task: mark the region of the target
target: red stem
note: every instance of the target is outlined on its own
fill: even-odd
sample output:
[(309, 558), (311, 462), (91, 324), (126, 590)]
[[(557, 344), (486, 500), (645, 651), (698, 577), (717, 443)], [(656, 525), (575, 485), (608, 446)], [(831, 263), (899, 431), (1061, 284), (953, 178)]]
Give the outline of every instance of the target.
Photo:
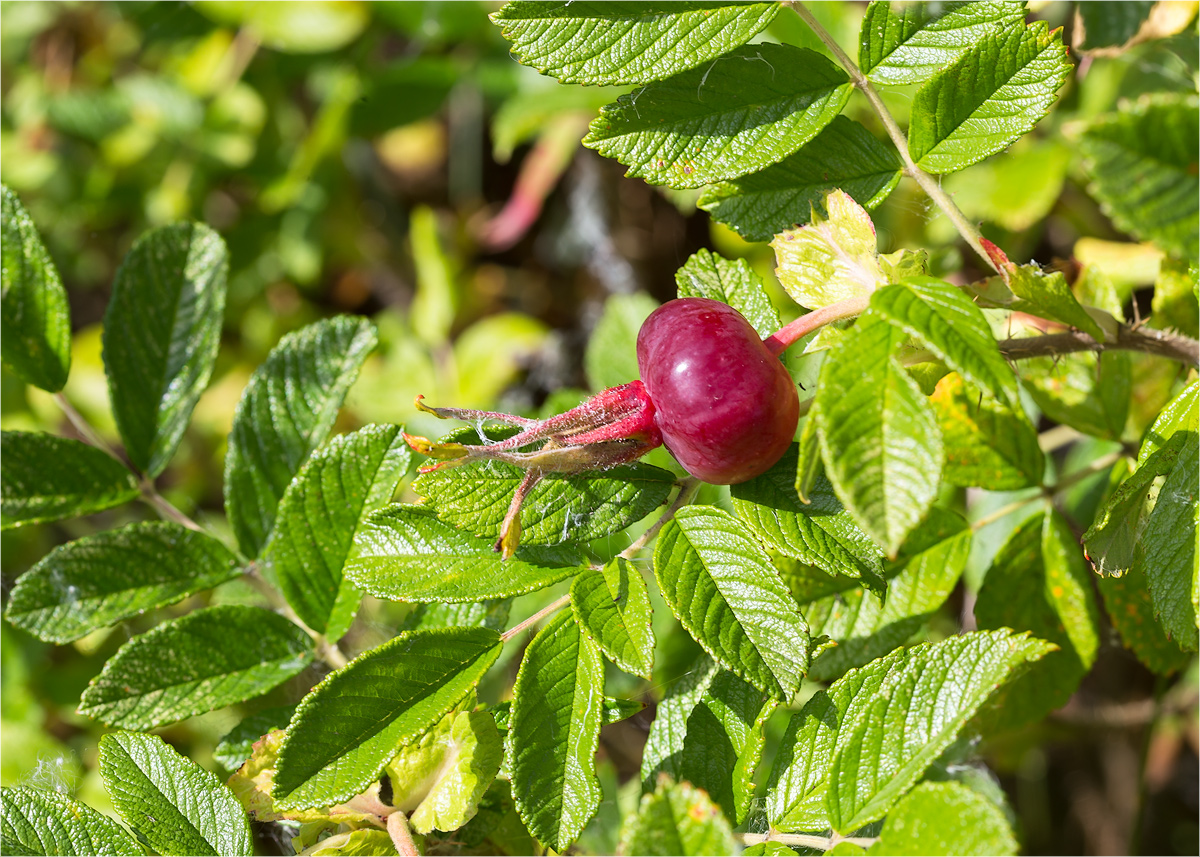
[(797, 319), (762, 341), (772, 356), (778, 356), (790, 346), (811, 332), (831, 322), (859, 315), (866, 310), (869, 304), (869, 294), (846, 298), (813, 311)]

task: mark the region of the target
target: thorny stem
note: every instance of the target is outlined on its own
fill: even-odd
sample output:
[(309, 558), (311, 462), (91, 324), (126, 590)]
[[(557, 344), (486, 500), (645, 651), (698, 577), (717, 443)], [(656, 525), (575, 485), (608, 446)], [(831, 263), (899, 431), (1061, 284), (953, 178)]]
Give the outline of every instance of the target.
[(1074, 331), (1001, 341), (997, 343), (1003, 355), (1011, 360), (1015, 360), (1085, 351), (1125, 350), (1142, 352), (1166, 358), (1187, 365), (1200, 366), (1200, 342), (1176, 333), (1123, 324), (1117, 325), (1115, 337), (1111, 341), (1100, 343), (1082, 331)]
[(1127, 454), (1127, 450), (1121, 449), (1096, 459), (1085, 467), (1064, 476), (1052, 485), (1044, 487), (1040, 494), (1016, 500), (1003, 506), (970, 525), (974, 531), (978, 531), (1008, 515), (1040, 499), (1048, 503), (1053, 501), (1054, 496), (1079, 482), (1107, 469)]
[(865, 848), (869, 847), (876, 842), (878, 838), (866, 837), (839, 837), (835, 835), (831, 837), (809, 834), (789, 834), (772, 832), (768, 834), (743, 833), (735, 835), (746, 846), (756, 845), (767, 841), (778, 842), (786, 846), (811, 848), (826, 852), (839, 842), (847, 842)]
[[(196, 532), (209, 533), (206, 529), (177, 508), (158, 492), (151, 478), (139, 472), (112, 448), (74, 407), (62, 392), (54, 394), (56, 401), (74, 427), (89, 444), (101, 450), (130, 470), (137, 478), (142, 500), (155, 509), (161, 517), (168, 519)], [(274, 609), (306, 631), (313, 639), (319, 656), (334, 669), (342, 668), (349, 662), (344, 654), (322, 634), (307, 627), (277, 591), (257, 575), (257, 565), (236, 551), (237, 558), (247, 567), (243, 579), (267, 599)]]
[(913, 179), (939, 207), (975, 252), (1007, 282), (1007, 272), (998, 266), (982, 245), (980, 232), (966, 217), (936, 179), (921, 170), (913, 160), (907, 146), (907, 139), (871, 82), (804, 5), (796, 0), (788, 0), (786, 4), (807, 24), (831, 52), (850, 77), (855, 87), (862, 92), (880, 119), (902, 160), (904, 173)]

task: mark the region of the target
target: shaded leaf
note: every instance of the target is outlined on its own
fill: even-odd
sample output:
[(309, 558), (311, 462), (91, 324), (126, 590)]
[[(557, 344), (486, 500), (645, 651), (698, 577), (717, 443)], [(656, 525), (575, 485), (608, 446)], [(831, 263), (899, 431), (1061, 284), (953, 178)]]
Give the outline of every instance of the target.
[(936, 74), (922, 87), (913, 100), (908, 146), (913, 160), (928, 173), (941, 174), (957, 171), (1001, 150), (1030, 130), (1049, 110), (1072, 67), (1059, 31), (1051, 32), (1044, 20), (1027, 25), (1018, 20), (973, 42), (969, 50), (955, 62)]
[(603, 707), (604, 671), (599, 649), (580, 632), (571, 614), (564, 612), (539, 632), (525, 652), (513, 691), (512, 719), (508, 737), (513, 797), (524, 824), (537, 839), (560, 853), (575, 841), (600, 804), (602, 790), (594, 767)]
[(78, 712), (117, 727), (144, 730), (213, 710), (263, 694), (305, 668), (313, 657), (311, 640), (302, 629), (268, 609), (240, 605), (225, 605), (202, 609), (164, 623), (126, 642), (89, 684), (80, 701)]
[(654, 299), (642, 292), (626, 295), (612, 295), (605, 300), (602, 314), (587, 343), (584, 356), (584, 364), (588, 380), (592, 387), (598, 390), (627, 383), (640, 376), (636, 352), (636, 339), (642, 323), (659, 306)]
[(131, 462), (153, 478), (165, 469), (185, 432), (195, 405), (211, 377), (219, 345), (226, 292), (228, 253), (222, 237), (202, 223), (178, 223), (145, 232), (134, 244), (117, 271), (103, 323), (103, 357), (115, 420)]
[(605, 107), (593, 122), (583, 144), (630, 167), (626, 175), (677, 188), (693, 188), (755, 172), (786, 157), (810, 140), (842, 110), (852, 88), (844, 73), (825, 57), (807, 49), (764, 43), (737, 48), (706, 66), (686, 71), (664, 81), (647, 85)]
[(374, 781), (402, 743), (413, 740), (460, 702), (473, 689), (498, 657), (502, 645), (497, 632), (480, 628), (449, 628), (417, 632), (406, 632), (356, 658), (348, 666), (329, 675), (299, 704), (279, 754), (273, 794), (280, 809), (298, 809), (336, 804), (362, 791)]
[(985, 35), (1024, 20), (1024, 2), (947, 2), (936, 4), (911, 4), (872, 2), (868, 7), (860, 29), (859, 65), (872, 81), (886, 85), (920, 84), (961, 56)]
[(253, 855), (250, 827), (242, 807), (229, 789), (215, 776), (181, 755), (157, 736), (118, 731), (101, 736), (99, 762), (100, 774), (119, 814), (159, 854), (228, 855)]
[(1119, 577), (1111, 576), (1100, 577), (1097, 582), (1108, 616), (1126, 646), (1152, 671), (1159, 674), (1168, 674), (1184, 669), (1193, 657), (1170, 638), (1156, 617), (1145, 570), (1137, 566)]
[(570, 590), (572, 611), (581, 631), (590, 638), (611, 661), (624, 671), (649, 679), (653, 668), (654, 634), (651, 624), (652, 612), (647, 586), (636, 566), (623, 558), (618, 557), (599, 568), (586, 567), (576, 575)]
[(537, 590), (570, 576), (576, 571), (581, 558), (572, 546), (543, 547), (521, 546), (513, 557), (505, 561), (494, 549), (492, 540), (476, 538), (439, 520), (432, 509), (419, 506), (393, 505), (370, 516), (358, 529), (351, 554), (344, 571), (348, 578), (365, 591), (380, 598), (403, 601), (474, 602), (511, 596)]
[(519, 61), (566, 83), (593, 84), (638, 84), (658, 80), (716, 58), (747, 41), (769, 24), (779, 10), (779, 3), (689, 2), (612, 3), (590, 2), (510, 2), (491, 15)]
[(343, 316), (322, 321), (285, 336), (252, 375), (238, 405), (230, 435), (225, 470), (225, 506), (241, 549), (248, 556), (257, 556), (268, 539), (274, 524), (279, 500), (309, 454), (326, 438), (347, 391), (369, 352), (376, 346), (376, 334), (367, 320)]
[(675, 274), (678, 297), (699, 297), (717, 300), (733, 307), (750, 322), (760, 337), (765, 338), (776, 332), (782, 325), (779, 315), (764, 289), (762, 280), (745, 260), (729, 260), (702, 248), (692, 255)]
[(89, 514), (122, 504), (138, 496), (139, 490), (133, 475), (117, 461), (100, 450), (77, 441), (42, 433), (3, 431), (0, 436), (0, 528), (6, 529), (21, 525)]
[(149, 610), (171, 604), (191, 593), (216, 586), (239, 575), (238, 560), (215, 538), (171, 522), (139, 523), (82, 538), (57, 547), (17, 580), (4, 613), (10, 622), (44, 640), (59, 643), (71, 642), (97, 629)]
[(1039, 446), (1037, 431), (1022, 410), (1014, 410), (992, 398), (986, 398), (964, 382), (956, 372), (942, 379), (930, 398), (942, 432), (945, 448), (944, 480), (950, 485), (983, 487), (992, 491), (1015, 490), (1040, 484), (1045, 470), (1044, 456)]
[(116, 822), (86, 805), (59, 793), (28, 787), (0, 789), (0, 851), (7, 855), (70, 855), (76, 857), (104, 854), (140, 857), (144, 852), (139, 843)]
[(843, 116), (837, 116), (815, 137), (799, 150), (765, 169), (706, 189), (697, 204), (716, 220), (727, 225), (748, 241), (769, 241), (776, 235), (792, 227), (809, 223), (812, 211), (831, 190), (840, 189), (865, 208), (872, 209), (881, 203), (897, 185), (901, 176), (901, 165), (895, 148), (880, 141), (860, 124)]
[(1197, 647), (1197, 592), (1200, 575), (1200, 552), (1197, 547), (1197, 533), (1200, 520), (1200, 453), (1200, 435), (1193, 431), (1181, 431), (1180, 456), (1162, 484), (1136, 550), (1135, 563), (1145, 570), (1154, 606), (1164, 629), (1181, 647), (1194, 651)]
[(219, 740), (213, 751), (213, 758), (228, 771), (237, 771), (252, 755), (255, 743), (274, 730), (283, 730), (288, 724), (295, 710), (296, 705), (282, 705), (264, 709), (247, 716)]
[(798, 688), (809, 664), (809, 631), (778, 574), (758, 545), (743, 533), (740, 523), (726, 512), (710, 507), (688, 507), (680, 510), (659, 534), (654, 559), (655, 573), (665, 600), (690, 634), (717, 660), (761, 690), (781, 699), (790, 697)]
[(675, 783), (665, 774), (660, 776), (654, 792), (643, 796), (636, 815), (629, 818), (622, 831), (619, 852), (624, 855), (686, 855), (697, 857), (701, 855), (732, 855), (738, 852), (729, 822), (704, 791), (687, 783)]
[(0, 249), (0, 358), (26, 382), (50, 392), (61, 390), (67, 379), (71, 361), (71, 336), (69, 306), (60, 276), (31, 218), (11, 189), (6, 185), (0, 187), (3, 245)]
[(343, 568), (351, 549), (355, 533), (364, 517), (389, 503), (410, 462), (410, 455), (399, 426), (369, 426), (354, 433), (336, 437), (309, 457), (285, 492), (279, 506), (276, 526), (262, 556), (262, 563), (301, 620), (312, 629), (335, 641), (348, 629), (361, 596), (343, 576)]

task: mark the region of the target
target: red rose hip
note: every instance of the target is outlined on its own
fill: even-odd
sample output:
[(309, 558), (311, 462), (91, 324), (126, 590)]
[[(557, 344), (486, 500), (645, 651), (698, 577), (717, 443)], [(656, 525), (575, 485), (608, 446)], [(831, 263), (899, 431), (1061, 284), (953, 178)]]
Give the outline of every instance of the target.
[(741, 314), (726, 304), (703, 298), (682, 298), (666, 303), (651, 314), (640, 329), (637, 344), (639, 371), (655, 410), (655, 420), (668, 449), (690, 474), (712, 484), (735, 484), (756, 477), (778, 461), (792, 440), (798, 420), (799, 405), (795, 385), (779, 359), (770, 353), (757, 332)]

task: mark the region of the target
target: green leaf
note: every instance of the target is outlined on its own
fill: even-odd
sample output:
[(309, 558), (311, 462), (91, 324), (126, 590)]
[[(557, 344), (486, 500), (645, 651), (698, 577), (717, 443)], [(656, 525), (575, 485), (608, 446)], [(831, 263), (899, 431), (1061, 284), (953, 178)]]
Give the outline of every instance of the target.
[(346, 4), (325, 0), (294, 8), (278, 8), (240, 0), (217, 2), (201, 1), (198, 6), (200, 12), (215, 21), (244, 29), (249, 36), (275, 50), (291, 54), (322, 53), (340, 48), (354, 40), (367, 25), (370, 19), (368, 10), (356, 4)]
[(1200, 178), (1197, 174), (1197, 153), (1200, 149), (1200, 102), (1196, 95), (1148, 95), (1114, 113), (1098, 118), (1088, 128), (1079, 142), (1091, 183), (1088, 189), (1117, 227), (1143, 240), (1150, 240), (1169, 253), (1195, 260), (1200, 256), (1197, 234), (1200, 229)]
[(359, 829), (331, 835), (321, 840), (313, 849), (304, 852), (312, 857), (392, 857), (396, 852), (396, 845), (387, 831), (375, 829)]
[(502, 645), (497, 632), (481, 628), (451, 628), (417, 632), (406, 632), (356, 658), (348, 666), (329, 675), (299, 704), (280, 752), (273, 794), (280, 809), (295, 809), (336, 804), (358, 794), (371, 784), (402, 743), (412, 741), (459, 703), (475, 687), (499, 655)]
[(1035, 514), (1016, 529), (992, 561), (974, 609), (979, 628), (1012, 628), (1026, 630), (1057, 645), (1060, 651), (1050, 653), (1037, 666), (1005, 691), (999, 702), (1000, 716), (1006, 725), (1035, 721), (1066, 702), (1094, 661), (1098, 650), (1100, 633), (1098, 609), (1079, 545), (1069, 526), (1058, 512)]
[(830, 828), (828, 812), (825, 805), (831, 766), (840, 724), (849, 722), (859, 709), (868, 705), (889, 673), (904, 664), (908, 654), (906, 649), (898, 649), (860, 669), (852, 670), (829, 687), (813, 695), (789, 721), (768, 779), (766, 802), (767, 817), (772, 827), (782, 831), (818, 831)]
[(912, 854), (999, 855), (1014, 855), (1018, 853), (1018, 842), (1002, 810), (986, 797), (968, 787), (956, 782), (927, 782), (919, 785), (910, 792), (889, 812), (877, 842), (867, 853), (874, 854)]
[(573, 843), (598, 808), (602, 790), (594, 767), (603, 707), (604, 669), (599, 649), (580, 632), (571, 614), (563, 612), (538, 633), (525, 652), (513, 692), (512, 718), (508, 741), (512, 765), (512, 793), (522, 820), (535, 838), (561, 853)]
[(913, 100), (908, 142), (911, 156), (920, 168), (937, 175), (963, 169), (1001, 150), (1028, 132), (1049, 111), (1072, 67), (1059, 30), (1051, 32), (1043, 20), (1028, 25), (1018, 20), (973, 42), (969, 50), (954, 63), (937, 73), (922, 87)]
[(1036, 265), (1018, 267), (1010, 272), (1008, 286), (1021, 301), (1012, 304), (1009, 308), (1062, 322), (1085, 332), (1098, 342), (1105, 342), (1105, 336), (1099, 325), (1087, 312), (1072, 293), (1063, 274), (1057, 271), (1044, 275)]
[(650, 679), (653, 667), (654, 635), (651, 624), (652, 612), (647, 586), (636, 566), (623, 558), (618, 557), (600, 568), (586, 567), (575, 577), (570, 590), (572, 611), (581, 631), (592, 640), (611, 661), (624, 671)]
[(27, 524), (89, 514), (120, 505), (138, 496), (139, 490), (133, 475), (117, 461), (100, 450), (77, 441), (41, 433), (5, 431), (0, 434), (0, 528), (5, 529)]
[(612, 85), (639, 84), (659, 80), (717, 58), (728, 51), (744, 44), (769, 24), (780, 8), (778, 3), (680, 2), (619, 3), (597, 2), (510, 2), (490, 17), (512, 44), (511, 50), (522, 63), (567, 83)]
[[(582, 473), (546, 473), (527, 495), (520, 512), (520, 543), (529, 546), (580, 542), (600, 538), (619, 532), (665, 503), (677, 479), (671, 472), (647, 464), (637, 463)], [(439, 520), (495, 542), (514, 495), (526, 473), (516, 466), (496, 461), (482, 461), (419, 475), (412, 490), (436, 510)], [(478, 437), (472, 430), (470, 440), (455, 438), (468, 444)]]
[(257, 556), (272, 531), (280, 498), (307, 457), (326, 438), (346, 394), (368, 353), (376, 346), (376, 334), (367, 320), (342, 316), (322, 321), (285, 336), (251, 377), (237, 407), (228, 447), (225, 471), (225, 506), (240, 546), (247, 556)]
[(401, 630), (424, 630), (457, 626), (470, 627), (483, 627), (502, 632), (508, 623), (512, 602), (512, 598), (507, 598), (479, 602), (451, 603), (430, 602), (417, 604), (405, 619)]
[(945, 444), (945, 464), (942, 475), (947, 484), (961, 486), (976, 486), (995, 491), (1005, 491), (1040, 485), (1045, 469), (1044, 456), (1039, 446), (1037, 431), (1017, 403), (1014, 409), (991, 398), (986, 398), (956, 373), (942, 379), (930, 399), (936, 413)]
[(781, 161), (755, 173), (706, 189), (697, 204), (716, 220), (729, 226), (748, 241), (768, 241), (786, 229), (809, 222), (813, 208), (820, 204), (828, 192), (839, 188), (868, 210), (876, 207), (894, 190), (901, 176), (901, 164), (895, 148), (880, 141), (860, 124), (843, 116), (837, 116), (815, 137), (802, 148)]
[(1004, 630), (970, 633), (910, 649), (903, 665), (890, 672), (875, 694), (839, 725), (826, 803), (833, 830), (846, 834), (883, 817), (957, 736), (959, 732), (995, 690), (1027, 662), (1039, 659), (1051, 648), (1046, 642)]
[(1082, 21), (1084, 33), (1082, 39), (1077, 46), (1080, 50), (1092, 50), (1104, 47), (1122, 46), (1132, 39), (1149, 16), (1155, 3), (1130, 0), (1120, 3), (1079, 3), (1075, 7)]
[(390, 502), (399, 482), (407, 470), (411, 458), (398, 426), (369, 426), (354, 433), (335, 437), (306, 461), (280, 501), (276, 526), (262, 556), (262, 565), (271, 574), (297, 615), (308, 627), (336, 641), (348, 629), (361, 596), (343, 576), (343, 568), (352, 547), (354, 535), (364, 518)]
[(748, 320), (760, 336), (765, 338), (776, 332), (782, 325), (779, 315), (764, 289), (762, 280), (744, 259), (731, 261), (702, 248), (692, 255), (675, 274), (678, 297), (698, 297), (714, 299), (732, 306)]
[(1107, 351), (1099, 355), (1088, 352), (1020, 360), (1019, 370), (1026, 389), (1045, 417), (1096, 437), (1119, 440), (1124, 432), (1133, 389), (1131, 355), (1121, 352)]
[(1200, 303), (1197, 299), (1197, 283), (1200, 278), (1200, 271), (1196, 263), (1167, 257), (1163, 259), (1155, 283), (1152, 304), (1152, 313), (1156, 326), (1172, 327), (1193, 338), (1200, 337)]
[(862, 579), (876, 592), (883, 592), (882, 552), (856, 524), (837, 498), (828, 480), (823, 475), (816, 477), (805, 504), (800, 498), (794, 485), (799, 449), (794, 443), (775, 465), (755, 479), (730, 487), (734, 512), (772, 549), (830, 574)]
[(661, 773), (704, 790), (721, 808), (726, 817), (740, 823), (746, 818), (754, 792), (754, 772), (762, 754), (765, 740), (764, 724), (776, 708), (776, 701), (705, 657), (686, 679), (675, 684), (657, 708), (642, 757), (641, 776), (644, 791), (651, 792)]
[(417, 833), (426, 834), (433, 830), (452, 831), (462, 827), (476, 814), (481, 799), (499, 771), (504, 754), (503, 744), (493, 716), (485, 710), (452, 712), (417, 741), (402, 748), (385, 769), (393, 787), (391, 805), (408, 814), (408, 822)]
[(71, 855), (75, 857), (104, 854), (140, 857), (144, 852), (138, 842), (116, 822), (84, 804), (58, 793), (29, 787), (0, 789), (0, 851), (7, 855)]
[(814, 210), (809, 224), (780, 234), (770, 243), (777, 257), (776, 275), (784, 289), (800, 305), (809, 309), (817, 309), (847, 298), (869, 294), (886, 283), (877, 258), (875, 228), (868, 213), (846, 193), (837, 189), (824, 197), (825, 216)]
[(426, 507), (394, 505), (372, 515), (359, 527), (344, 573), (356, 585), (379, 598), (412, 602), (473, 602), (507, 597), (540, 589), (574, 574), (581, 559), (573, 547), (519, 547), (515, 556), (505, 561), (493, 548), (492, 540), (476, 538), (439, 520), (433, 510)]
[(642, 292), (626, 295), (612, 295), (605, 301), (602, 314), (587, 344), (584, 356), (584, 364), (588, 380), (592, 387), (598, 390), (627, 383), (640, 376), (636, 352), (636, 339), (642, 323), (659, 305), (654, 299)]
[(899, 571), (888, 579), (886, 599), (881, 605), (879, 597), (860, 589), (840, 592), (825, 596), (801, 608), (814, 636), (826, 636), (837, 642), (837, 646), (824, 650), (814, 661), (808, 676), (816, 680), (830, 680), (885, 654), (908, 640), (929, 622), (954, 589), (965, 567), (972, 541), (971, 532), (965, 521), (956, 514), (934, 507), (928, 518), (905, 544), (911, 554)]
[(217, 233), (200, 223), (177, 223), (144, 233), (134, 244), (117, 271), (103, 324), (103, 356), (114, 416), (130, 461), (153, 478), (165, 469), (184, 434), (196, 404), (211, 376), (220, 342), (229, 260), (225, 243)]
[(15, 625), (48, 642), (67, 643), (126, 618), (175, 602), (189, 594), (216, 586), (239, 575), (238, 561), (217, 539), (171, 522), (139, 523), (89, 536), (57, 547), (17, 580), (6, 609), (6, 618)]
[(1146, 434), (1140, 447), (1137, 462), (1139, 467), (1158, 449), (1167, 443), (1174, 434), (1180, 431), (1200, 432), (1200, 381), (1194, 381), (1163, 408)]
[(11, 189), (0, 185), (3, 245), (0, 251), (0, 358), (26, 382), (50, 392), (61, 390), (67, 380), (71, 359), (71, 336), (69, 306), (60, 276), (29, 215)]
[(826, 357), (817, 394), (817, 418), (825, 470), (839, 498), (862, 528), (893, 557), (909, 532), (919, 523), (936, 497), (943, 460), (942, 442), (935, 413), (917, 385), (892, 355), (903, 336), (901, 332), (869, 311)]
[(180, 754), (157, 736), (124, 732), (104, 734), (100, 740), (99, 769), (118, 814), (159, 854), (228, 855), (253, 855), (250, 825), (241, 806), (230, 790), (214, 775)]
[(659, 533), (653, 564), (664, 599), (694, 639), (719, 662), (764, 692), (784, 700), (795, 693), (809, 666), (809, 633), (788, 590), (760, 546), (745, 534), (740, 522), (727, 513), (713, 507), (685, 507)]
[(825, 57), (807, 49), (764, 43), (737, 48), (707, 66), (686, 71), (659, 83), (651, 83), (607, 106), (593, 122), (583, 144), (630, 167), (626, 175), (677, 188), (695, 188), (755, 172), (778, 161), (800, 148), (839, 114), (852, 88), (844, 73)]
[(636, 815), (629, 819), (621, 832), (620, 854), (702, 857), (700, 855), (731, 855), (739, 853), (729, 822), (705, 792), (687, 783), (675, 783), (667, 775), (661, 775), (654, 792), (643, 796)]
[[(768, 840), (748, 847), (742, 850), (742, 857), (793, 857), (797, 853), (789, 846), (775, 840)], [(835, 849), (851, 843), (839, 843)], [(834, 854), (834, 849), (824, 852), (826, 854)]]
[(989, 221), (1010, 232), (1020, 233), (1033, 228), (1050, 215), (1063, 190), (1067, 170), (1074, 162), (1074, 153), (1071, 147), (1058, 139), (1042, 140), (1026, 137), (1009, 148), (1001, 158), (988, 159), (947, 177), (942, 186), (970, 221)]
[(1187, 666), (1193, 657), (1170, 638), (1157, 620), (1145, 570), (1136, 566), (1121, 576), (1104, 576), (1096, 580), (1108, 615), (1125, 645), (1153, 672), (1163, 675), (1179, 671)]
[(916, 339), (951, 368), (1011, 407), (1019, 407), (1016, 379), (1012, 369), (1001, 355), (986, 318), (967, 294), (951, 284), (929, 277), (910, 277), (894, 285), (885, 286), (871, 296), (871, 308)]
[(238, 605), (225, 605), (201, 609), (161, 625), (130, 640), (107, 662), (99, 676), (92, 680), (81, 698), (79, 713), (118, 727), (141, 730), (149, 729), (259, 696), (304, 669), (312, 659), (312, 642), (305, 632), (285, 618), (263, 608)]
[(1164, 630), (1184, 649), (1197, 649), (1197, 588), (1200, 575), (1200, 552), (1197, 548), (1197, 532), (1200, 521), (1200, 435), (1193, 431), (1182, 431), (1177, 434), (1182, 438), (1179, 457), (1163, 483), (1137, 545), (1135, 564), (1145, 570), (1154, 606)]
[(213, 751), (213, 759), (229, 772), (236, 772), (252, 755), (255, 743), (272, 731), (286, 728), (295, 710), (296, 705), (282, 705), (263, 709), (244, 718), (236, 726), (220, 739)]
[(904, 85), (924, 82), (976, 45), (983, 36), (1024, 20), (1024, 2), (948, 2), (936, 4), (894, 4), (876, 1), (869, 4), (860, 29), (859, 65), (872, 81), (885, 85)]

